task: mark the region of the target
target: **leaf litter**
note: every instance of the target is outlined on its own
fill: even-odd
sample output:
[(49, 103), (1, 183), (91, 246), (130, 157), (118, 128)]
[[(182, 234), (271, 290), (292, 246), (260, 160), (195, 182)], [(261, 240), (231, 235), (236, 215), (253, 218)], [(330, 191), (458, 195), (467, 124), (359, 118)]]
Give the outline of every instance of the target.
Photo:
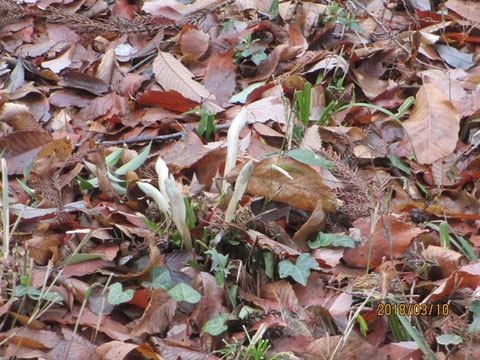
[(79, 2), (38, 0), (25, 2), (0, 0), (1, 26), (0, 86), (1, 222), (0, 351), (2, 358), (83, 359), (413, 359), (476, 358), (479, 350), (480, 163), (478, 149), (480, 61), (479, 5), (474, 1), (416, 1), (370, 2), (351, 0), (301, 2), (228, 0)]

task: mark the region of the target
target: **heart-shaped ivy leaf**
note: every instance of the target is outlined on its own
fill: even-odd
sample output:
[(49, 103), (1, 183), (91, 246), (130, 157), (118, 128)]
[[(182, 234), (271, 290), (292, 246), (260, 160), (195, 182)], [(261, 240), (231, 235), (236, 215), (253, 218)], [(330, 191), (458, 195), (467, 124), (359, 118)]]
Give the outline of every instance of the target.
[(115, 283), (110, 286), (108, 295), (107, 299), (109, 303), (113, 305), (117, 305), (123, 303), (128, 302), (133, 299), (134, 294), (134, 290), (130, 289), (123, 291), (123, 287), (121, 283)]
[(299, 256), (295, 264), (287, 260), (280, 262), (278, 266), (279, 268), (279, 274), (281, 278), (285, 278), (290, 276), (296, 281), (302, 285), (306, 286), (308, 278), (310, 274), (310, 269), (314, 268), (318, 266), (318, 262), (308, 254), (304, 253)]
[(185, 301), (189, 303), (194, 304), (201, 300), (201, 294), (188, 285), (183, 283), (179, 283), (171, 289), (168, 292), (173, 299), (179, 302), (181, 301)]
[(308, 243), (308, 246), (312, 249), (316, 249), (320, 247), (333, 246), (340, 247), (344, 247), (355, 248), (355, 239), (347, 235), (328, 234), (320, 232), (317, 236), (316, 240)]
[(213, 336), (217, 336), (221, 334), (227, 330), (229, 327), (225, 325), (225, 323), (228, 318), (228, 314), (226, 313), (222, 313), (217, 317), (213, 318), (206, 322), (202, 328), (202, 332), (206, 332)]
[(145, 280), (142, 284), (142, 286), (158, 289), (170, 290), (174, 285), (172, 278), (169, 271), (163, 267), (159, 267), (155, 266), (150, 270), (151, 282)]

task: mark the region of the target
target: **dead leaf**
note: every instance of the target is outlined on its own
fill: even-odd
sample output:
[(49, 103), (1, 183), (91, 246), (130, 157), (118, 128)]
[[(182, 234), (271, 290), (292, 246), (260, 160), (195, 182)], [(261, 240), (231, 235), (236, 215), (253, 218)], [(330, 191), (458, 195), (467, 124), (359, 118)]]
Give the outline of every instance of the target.
[(154, 104), (159, 106), (165, 109), (178, 112), (186, 112), (193, 109), (198, 106), (198, 102), (193, 101), (184, 97), (178, 92), (173, 90), (165, 92), (152, 90), (148, 90), (138, 97), (137, 96), (136, 102), (141, 105)]
[[(343, 344), (343, 336), (339, 335), (326, 337), (314, 340), (307, 345), (305, 349), (306, 353), (319, 358), (324, 357), (333, 360), (351, 359), (360, 360), (388, 360), (385, 356), (378, 352), (376, 348), (365, 340), (357, 335), (351, 334)], [(338, 351), (334, 352), (338, 345)]]
[(209, 35), (201, 31), (192, 28), (182, 34), (180, 41), (180, 47), (183, 55), (191, 55), (197, 58), (201, 57), (207, 50), (209, 46)]
[(354, 222), (355, 228), (359, 229), (362, 239), (362, 243), (354, 248), (346, 248), (343, 258), (350, 266), (364, 268), (368, 266), (373, 267), (380, 265), (383, 259), (387, 260), (391, 259), (391, 255), (396, 258), (402, 255), (406, 250), (412, 240), (417, 236), (426, 231), (425, 230), (408, 224), (391, 216), (382, 216), (378, 221), (372, 233), (371, 232), (371, 219), (360, 219)]
[(427, 304), (451, 295), (456, 291), (467, 288), (474, 290), (480, 286), (480, 263), (477, 263), (463, 266), (452, 272), (448, 278), (441, 281), (440, 286), (424, 299), (422, 302)]
[(299, 256), (301, 253), (295, 249), (294, 249), (279, 242), (271, 239), (265, 235), (257, 231), (253, 230), (248, 230), (247, 233), (250, 239), (249, 243), (253, 244), (256, 243), (260, 248), (270, 250), (275, 254), (282, 257), (289, 256)]
[(168, 294), (168, 291), (161, 289), (155, 289), (151, 295), (150, 301), (137, 325), (132, 329), (131, 336), (138, 336), (144, 334), (150, 335), (164, 332), (169, 326), (174, 316), (177, 305), (176, 301)]
[(95, 76), (103, 81), (108, 85), (111, 90), (116, 90), (119, 84), (123, 79), (123, 75), (120, 69), (115, 53), (115, 49), (113, 46), (107, 50), (102, 59), (95, 73)]
[(313, 233), (317, 233), (324, 230), (326, 218), (323, 209), (323, 204), (321, 200), (319, 200), (314, 210), (309, 218), (294, 235), (292, 239), (295, 243), (299, 249), (307, 250), (306, 241), (308, 236)]
[(231, 52), (227, 52), (223, 55), (215, 54), (209, 58), (207, 67), (205, 71), (205, 76), (203, 82), (207, 90), (214, 94), (218, 102), (222, 106), (226, 106), (228, 103), (235, 90), (236, 83), (235, 78), (235, 67), (233, 63)]
[(206, 109), (215, 114), (224, 109), (214, 103), (215, 96), (208, 91), (204, 86), (194, 80), (193, 79), (194, 75), (179, 61), (170, 53), (159, 52), (153, 64), (153, 69), (157, 81), (166, 91), (175, 90), (183, 96), (194, 101), (201, 103), (205, 102)]
[(457, 267), (462, 256), (461, 254), (453, 250), (442, 247), (430, 245), (428, 248), (423, 251), (423, 255), (426, 259), (435, 263), (439, 266), (443, 277), (449, 276)]
[(462, 16), (466, 19), (480, 24), (480, 4), (476, 1), (452, 0), (448, 0), (445, 5), (446, 7)]
[(8, 174), (22, 174), (24, 170), (35, 158), (35, 157), (42, 147), (44, 145), (52, 140), (51, 136), (45, 130), (24, 130), (14, 132), (4, 137), (0, 138), (0, 147), (1, 151), (5, 151), (4, 158), (7, 160)]
[[(267, 199), (286, 203), (295, 208), (308, 211), (313, 211), (316, 207), (318, 201), (321, 201), (325, 212), (330, 212), (336, 210), (336, 198), (329, 188), (324, 185), (322, 179), (311, 167), (286, 156), (284, 157), (274, 156), (265, 159), (258, 163), (254, 163), (254, 167), (252, 175), (248, 183), (246, 192), (259, 196), (267, 197)], [(240, 165), (233, 169), (228, 175), (228, 181), (233, 182), (244, 165)], [(292, 179), (287, 178), (284, 174), (271, 168), (272, 165), (280, 166), (288, 171)]]
[(83, 73), (71, 71), (63, 74), (62, 79), (57, 84), (61, 86), (70, 87), (78, 89), (82, 89), (90, 92), (96, 95), (100, 95), (108, 91), (108, 85), (102, 80), (96, 77)]
[(413, 146), (418, 160), (421, 164), (430, 164), (439, 159), (451, 154), (455, 148), (458, 140), (458, 134), (460, 127), (460, 116), (457, 111), (443, 93), (432, 84), (427, 83), (422, 86), (416, 96), (416, 103), (409, 119), (404, 122), (404, 128), (408, 135), (407, 142), (407, 146)]

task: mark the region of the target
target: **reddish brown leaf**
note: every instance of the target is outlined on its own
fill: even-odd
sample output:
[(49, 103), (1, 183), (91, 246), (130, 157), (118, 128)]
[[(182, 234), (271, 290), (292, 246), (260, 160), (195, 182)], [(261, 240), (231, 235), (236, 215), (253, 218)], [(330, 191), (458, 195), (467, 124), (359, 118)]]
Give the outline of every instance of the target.
[(52, 140), (51, 136), (44, 130), (25, 130), (23, 131), (18, 131), (10, 134), (0, 139), (0, 150), (5, 150), (4, 157), (7, 161), (7, 165), (9, 174), (22, 174), (24, 169), (32, 162), (37, 154), (41, 149), (41, 147)]
[(176, 91), (172, 90), (166, 92), (150, 90), (147, 90), (135, 100), (137, 103), (143, 105), (150, 104), (154, 104), (159, 106), (168, 110), (179, 112), (185, 112), (193, 109), (198, 106), (198, 103), (192, 100), (188, 99), (184, 97)]
[[(381, 264), (384, 257), (387, 260), (391, 259), (391, 254), (395, 259), (403, 254), (413, 239), (425, 231), (421, 228), (410, 225), (391, 216), (390, 217), (384, 216), (379, 219), (374, 230), (370, 235), (371, 227), (370, 219), (362, 219), (355, 221), (354, 226), (359, 229), (362, 237), (362, 243), (354, 248), (346, 249), (343, 258), (349, 265), (364, 268), (368, 266), (374, 267)], [(367, 262), (370, 258), (370, 263)]]
[(203, 83), (208, 90), (215, 95), (218, 102), (222, 106), (226, 105), (233, 94), (235, 90), (236, 81), (235, 80), (235, 67), (233, 63), (231, 52), (227, 52), (223, 55), (215, 54), (209, 58)]
[(209, 46), (209, 35), (199, 30), (194, 29), (190, 29), (181, 35), (180, 46), (183, 55), (191, 55), (196, 58), (201, 57), (207, 50)]

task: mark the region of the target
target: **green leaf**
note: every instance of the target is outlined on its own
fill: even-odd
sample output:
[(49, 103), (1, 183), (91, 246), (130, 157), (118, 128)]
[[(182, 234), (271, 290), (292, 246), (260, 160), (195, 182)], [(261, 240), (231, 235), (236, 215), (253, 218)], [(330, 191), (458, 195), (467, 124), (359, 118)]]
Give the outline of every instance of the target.
[(76, 177), (78, 178), (76, 178), (79, 185), (82, 190), (91, 190), (97, 188), (98, 188), (98, 178), (96, 177), (92, 179), (86, 180), (85, 180), (79, 176)]
[(266, 84), (264, 83), (266, 82), (257, 82), (259, 83), (254, 83), (250, 85), (242, 91), (241, 92), (234, 95), (230, 98), (230, 102), (233, 103), (239, 103), (243, 104), (247, 101), (248, 95), (254, 91), (256, 89)]
[(117, 282), (117, 283), (112, 284), (109, 288), (109, 292), (107, 298), (108, 302), (112, 305), (117, 305), (123, 303), (128, 302), (133, 299), (134, 294), (134, 290), (130, 289), (123, 291), (123, 287), (122, 284)]
[(411, 175), (411, 171), (407, 164), (406, 163), (401, 161), (398, 157), (393, 154), (388, 154), (387, 157), (389, 160), (392, 166), (397, 168), (405, 173), (409, 175)]
[(267, 58), (267, 56), (265, 52), (263, 51), (259, 51), (251, 57), (251, 60), (258, 66), (261, 62)]
[(433, 352), (430, 347), (426, 342), (423, 336), (416, 328), (412, 327), (409, 320), (406, 316), (402, 315), (397, 315), (400, 322), (403, 327), (419, 347), (426, 357), (430, 360), (436, 360), (437, 358)]
[(204, 253), (211, 255), (214, 266), (213, 270), (217, 270), (220, 266), (220, 268), (225, 268), (227, 267), (228, 259), (229, 256), (218, 253), (216, 249), (212, 249), (207, 251)]
[(217, 336), (228, 330), (228, 328), (225, 324), (225, 323), (228, 318), (228, 314), (226, 313), (222, 313), (217, 317), (212, 319), (206, 322), (202, 328), (202, 332), (204, 332), (208, 333), (213, 336)]
[(307, 165), (319, 166), (325, 168), (331, 169), (334, 165), (329, 161), (321, 156), (314, 153), (313, 151), (305, 149), (296, 149), (288, 151), (284, 154), (298, 161)]
[(142, 283), (143, 286), (148, 287), (150, 286), (156, 289), (162, 289), (167, 290), (171, 289), (174, 285), (172, 278), (169, 271), (166, 268), (154, 266), (150, 271), (150, 274), (152, 282), (146, 281)]
[(273, 253), (269, 251), (267, 251), (263, 253), (263, 255), (265, 266), (265, 273), (269, 279), (273, 280), (274, 276), (274, 264)]
[(94, 254), (76, 253), (65, 261), (66, 262), (61, 265), (65, 266), (78, 263), (96, 259), (101, 258), (106, 256), (103, 254)]
[(136, 157), (116, 170), (114, 174), (120, 175), (124, 175), (126, 174), (128, 170), (133, 171), (134, 171), (144, 164), (150, 152), (151, 147), (152, 143), (150, 142), (148, 146)]
[(436, 336), (436, 339), (439, 344), (444, 345), (454, 345), (461, 344), (463, 341), (462, 337), (458, 336), (459, 335), (448, 334), (444, 334), (442, 335)]
[(296, 263), (294, 264), (287, 260), (280, 262), (278, 266), (279, 268), (279, 274), (281, 278), (285, 278), (290, 276), (297, 282), (304, 286), (306, 286), (308, 278), (310, 274), (310, 269), (315, 268), (319, 265), (318, 264), (315, 259), (311, 257), (309, 253), (305, 253), (300, 255), (297, 259)]
[(125, 150), (125, 148), (123, 148), (115, 151), (105, 157), (105, 162), (108, 168), (109, 167), (116, 165), (117, 163), (120, 159), (122, 155)]
[(473, 301), (469, 309), (469, 311), (473, 313), (473, 319), (468, 329), (468, 334), (474, 334), (480, 332), (480, 300), (476, 300), (474, 301)]
[(355, 239), (349, 236), (345, 235), (328, 234), (319, 232), (315, 241), (309, 242), (308, 245), (311, 249), (316, 249), (320, 247), (332, 246), (354, 248), (355, 246)]
[(28, 291), (28, 286), (21, 285), (17, 285), (15, 288), (14, 293), (13, 291), (13, 296), (16, 297), (20, 298), (26, 295)]
[(229, 301), (233, 308), (236, 308), (237, 304), (237, 299), (236, 301), (238, 289), (238, 285), (234, 284), (230, 286), (227, 291), (227, 296), (229, 300)]
[(168, 291), (168, 292), (173, 299), (179, 302), (181, 301), (185, 301), (189, 303), (194, 304), (200, 301), (201, 297), (201, 294), (195, 290), (190, 286), (183, 283), (179, 283), (174, 287)]

